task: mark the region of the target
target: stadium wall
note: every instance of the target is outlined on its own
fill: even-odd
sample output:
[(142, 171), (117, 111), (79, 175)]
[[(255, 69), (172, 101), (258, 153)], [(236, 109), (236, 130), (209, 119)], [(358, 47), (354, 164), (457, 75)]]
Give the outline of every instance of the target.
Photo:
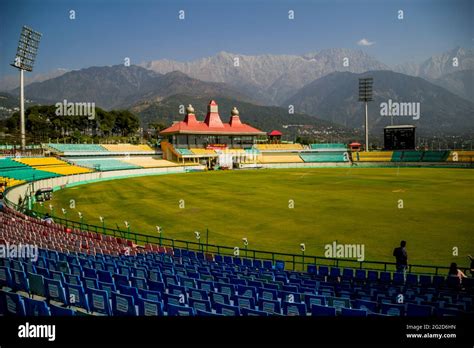
[[(191, 171), (201, 171), (205, 169), (205, 167), (201, 165), (189, 166), (138, 169), (122, 170), (103, 172), (94, 172), (56, 177), (29, 182), (15, 186), (5, 192), (6, 203), (17, 203), (20, 195), (23, 199), (27, 193), (32, 190), (35, 191), (42, 188), (52, 188), (55, 190), (72, 186), (80, 185), (100, 181), (112, 180), (132, 177), (184, 173)], [(10, 206), (10, 208), (14, 208), (14, 206)]]

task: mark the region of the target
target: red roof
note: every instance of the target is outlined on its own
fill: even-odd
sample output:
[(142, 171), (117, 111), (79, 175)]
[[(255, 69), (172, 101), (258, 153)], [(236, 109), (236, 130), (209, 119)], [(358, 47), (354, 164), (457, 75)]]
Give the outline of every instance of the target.
[(281, 132), (277, 130), (274, 130), (270, 132), (269, 131), (268, 136), (282, 136), (282, 132)]
[(193, 108), (188, 113), (183, 121), (177, 122), (159, 133), (164, 135), (171, 134), (211, 134), (215, 133), (222, 134), (238, 134), (261, 135), (265, 134), (264, 132), (241, 122), (237, 110), (234, 111), (228, 123), (223, 123), (219, 116), (217, 103), (213, 100), (211, 100), (208, 106), (208, 112), (204, 121), (197, 121)]

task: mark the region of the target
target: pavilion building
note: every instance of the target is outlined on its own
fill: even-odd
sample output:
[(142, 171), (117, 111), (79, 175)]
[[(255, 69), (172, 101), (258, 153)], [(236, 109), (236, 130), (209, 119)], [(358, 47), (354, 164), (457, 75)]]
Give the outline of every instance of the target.
[[(207, 114), (204, 121), (197, 121), (194, 108), (190, 104), (186, 109), (186, 115), (183, 121), (176, 122), (159, 133), (168, 140), (161, 142), (163, 153), (163, 157), (166, 159), (185, 162), (187, 159), (196, 162), (205, 158), (210, 165), (212, 159), (217, 158), (221, 166), (225, 163), (226, 166), (231, 166), (233, 161), (235, 164), (236, 156), (241, 157), (239, 160), (247, 161), (247, 154), (252, 153), (252, 149), (258, 137), (265, 137), (266, 133), (247, 124), (241, 122), (239, 112), (235, 106), (232, 110), (230, 118), (228, 123), (222, 122), (218, 110), (218, 104), (212, 99), (208, 106)], [(226, 154), (227, 160), (222, 156)]]

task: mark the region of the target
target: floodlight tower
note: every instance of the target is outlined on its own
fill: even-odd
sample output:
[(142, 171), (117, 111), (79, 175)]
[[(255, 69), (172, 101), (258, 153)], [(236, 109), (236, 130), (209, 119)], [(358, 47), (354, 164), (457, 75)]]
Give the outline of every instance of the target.
[(10, 65), (20, 70), (20, 98), (21, 140), (21, 148), (23, 152), (26, 148), (25, 131), (24, 99), (24, 70), (32, 72), (40, 41), (42, 34), (26, 26), (23, 26), (20, 36), (17, 51), (14, 62)]
[(365, 150), (367, 153), (369, 144), (368, 135), (369, 130), (368, 129), (368, 102), (373, 100), (372, 85), (373, 87), (373, 78), (369, 77), (367, 78), (359, 78), (359, 101), (365, 102)]

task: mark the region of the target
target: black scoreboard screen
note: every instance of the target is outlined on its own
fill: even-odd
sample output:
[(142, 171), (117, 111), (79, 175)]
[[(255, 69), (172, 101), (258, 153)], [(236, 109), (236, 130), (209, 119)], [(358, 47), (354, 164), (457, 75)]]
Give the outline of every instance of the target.
[(389, 126), (384, 128), (384, 150), (415, 150), (415, 131), (416, 127), (412, 126)]

